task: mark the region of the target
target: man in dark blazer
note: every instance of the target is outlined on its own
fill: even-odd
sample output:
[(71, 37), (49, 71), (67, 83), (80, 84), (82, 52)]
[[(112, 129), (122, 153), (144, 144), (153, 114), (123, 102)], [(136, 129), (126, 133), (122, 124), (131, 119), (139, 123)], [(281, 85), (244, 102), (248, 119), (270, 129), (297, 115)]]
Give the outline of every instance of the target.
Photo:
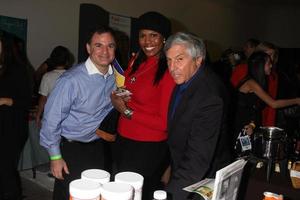
[(215, 176), (216, 171), (229, 164), (231, 160), (230, 147), (227, 142), (228, 138), (226, 130), (227, 120), (228, 98), (225, 87), (213, 72), (204, 63), (206, 51), (203, 41), (197, 37), (191, 34), (179, 32), (169, 38), (166, 42), (164, 49), (166, 53), (170, 73), (177, 85), (173, 93), (169, 108), (168, 121), (169, 143), (171, 155), (171, 175), (170, 180), (167, 186), (167, 190), (174, 200), (197, 199), (202, 199), (198, 194), (193, 196), (181, 189), (199, 181), (205, 178), (211, 178)]

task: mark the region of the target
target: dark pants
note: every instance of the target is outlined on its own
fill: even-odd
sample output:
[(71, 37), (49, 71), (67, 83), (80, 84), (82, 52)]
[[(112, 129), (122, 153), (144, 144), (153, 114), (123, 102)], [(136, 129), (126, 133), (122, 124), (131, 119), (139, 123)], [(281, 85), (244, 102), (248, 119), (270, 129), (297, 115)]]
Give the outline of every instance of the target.
[(64, 180), (55, 179), (54, 189), (53, 196), (53, 200), (69, 200), (69, 183), (74, 180), (81, 178), (81, 172), (87, 169), (104, 169), (105, 163), (105, 158), (103, 141), (100, 139), (96, 141), (88, 143), (74, 142), (70, 142), (64, 139), (63, 139), (61, 143), (61, 150), (62, 156), (66, 163), (69, 170), (70, 174), (64, 174)]
[[(28, 136), (28, 127), (27, 121), (22, 123), (17, 123), (10, 118), (5, 118), (4, 116), (0, 116), (0, 150), (1, 154), (0, 175), (0, 200), (18, 200), (22, 198), (21, 180), (18, 169), (18, 164), (20, 156)], [(7, 127), (11, 127), (11, 130), (6, 129)]]
[(169, 153), (167, 144), (165, 141), (161, 142), (143, 142), (135, 141), (119, 136), (116, 142), (116, 156), (116, 164), (117, 172), (130, 171), (135, 172), (140, 174), (144, 177), (143, 194), (143, 200), (147, 200), (152, 199), (153, 192), (158, 189), (162, 189), (161, 181), (161, 177), (164, 171), (167, 167), (169, 163)]

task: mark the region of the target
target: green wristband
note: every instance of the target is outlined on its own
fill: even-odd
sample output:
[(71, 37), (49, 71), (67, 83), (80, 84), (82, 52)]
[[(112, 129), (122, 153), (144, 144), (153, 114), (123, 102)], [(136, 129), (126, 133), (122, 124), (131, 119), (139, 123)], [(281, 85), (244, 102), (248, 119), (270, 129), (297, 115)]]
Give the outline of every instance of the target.
[(61, 159), (63, 157), (60, 155), (56, 155), (54, 156), (50, 156), (50, 160), (52, 161)]

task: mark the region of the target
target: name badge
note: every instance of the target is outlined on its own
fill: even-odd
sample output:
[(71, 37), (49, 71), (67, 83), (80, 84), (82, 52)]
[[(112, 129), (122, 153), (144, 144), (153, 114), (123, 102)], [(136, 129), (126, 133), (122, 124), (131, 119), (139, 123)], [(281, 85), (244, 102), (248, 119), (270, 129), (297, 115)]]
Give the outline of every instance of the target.
[(251, 150), (252, 149), (250, 137), (247, 135), (243, 136), (240, 136), (239, 139), (242, 149), (242, 153), (243, 152), (247, 150)]

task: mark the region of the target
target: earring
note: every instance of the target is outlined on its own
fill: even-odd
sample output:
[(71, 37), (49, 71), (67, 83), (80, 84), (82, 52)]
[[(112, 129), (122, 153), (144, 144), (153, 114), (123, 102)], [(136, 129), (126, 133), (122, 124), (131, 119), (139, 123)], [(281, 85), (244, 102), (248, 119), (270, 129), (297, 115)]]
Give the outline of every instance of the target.
[(164, 39), (163, 41), (164, 45), (166, 43), (166, 39)]

